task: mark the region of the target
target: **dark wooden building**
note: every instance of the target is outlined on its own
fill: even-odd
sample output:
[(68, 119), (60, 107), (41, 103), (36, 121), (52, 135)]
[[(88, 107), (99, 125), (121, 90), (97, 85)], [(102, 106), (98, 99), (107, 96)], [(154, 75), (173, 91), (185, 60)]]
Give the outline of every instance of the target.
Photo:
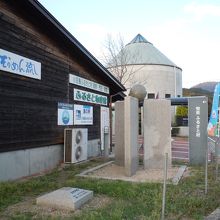
[[(101, 139), (101, 109), (109, 107), (110, 96), (120, 93), (125, 89), (95, 57), (90, 53), (36, 0), (1, 0), (0, 3), (0, 180), (12, 179), (42, 171), (53, 167), (62, 160), (63, 155), (64, 129), (76, 127), (88, 129), (88, 152), (89, 156), (96, 156), (98, 150), (97, 146)], [(71, 106), (77, 105), (88, 106), (92, 109), (92, 120), (88, 123), (75, 123), (75, 116), (73, 116), (73, 122), (61, 124), (59, 122), (59, 113), (58, 109), (66, 106), (67, 110), (71, 110)]]

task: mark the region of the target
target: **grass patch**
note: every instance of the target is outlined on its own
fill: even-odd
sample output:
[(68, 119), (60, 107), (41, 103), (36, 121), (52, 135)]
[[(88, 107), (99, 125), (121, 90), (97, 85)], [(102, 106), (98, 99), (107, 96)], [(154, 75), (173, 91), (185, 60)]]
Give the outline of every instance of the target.
[[(56, 170), (49, 174), (39, 177), (32, 178), (24, 181), (20, 181), (0, 183), (0, 219), (7, 207), (13, 204), (23, 200), (28, 197), (34, 197), (42, 193), (50, 191), (64, 186), (77, 187), (93, 190), (96, 195), (104, 195), (111, 199), (110, 204), (101, 207), (84, 209), (80, 214), (71, 213), (70, 218), (59, 216), (55, 218), (50, 216), (49, 212), (47, 216), (36, 218), (37, 213), (26, 211), (12, 214), (7, 219), (83, 219), (87, 220), (100, 219), (133, 219), (160, 219), (162, 198), (162, 184), (150, 183), (134, 183), (123, 181), (115, 181), (78, 177), (74, 176), (86, 168), (99, 165), (102, 161), (98, 160), (93, 161), (79, 165), (72, 165), (61, 170)], [(214, 176), (214, 167), (209, 166), (209, 186), (208, 195), (204, 195), (204, 169), (200, 167), (195, 167), (191, 168), (193, 175), (183, 179), (177, 186), (171, 185), (167, 185), (166, 212), (166, 219), (201, 219), (220, 205), (220, 192), (219, 181), (215, 181)]]
[(65, 167), (62, 171), (57, 169), (56, 169), (52, 172), (43, 176), (30, 178), (31, 179), (25, 179), (17, 181), (8, 182), (4, 182), (0, 183), (0, 211), (8, 206), (23, 200), (25, 197), (38, 195), (44, 192), (51, 191), (61, 187), (65, 186), (66, 182), (66, 180), (71, 179), (75, 180), (74, 179), (76, 174), (80, 173), (82, 170), (90, 166), (95, 166), (101, 163), (103, 161), (98, 160), (94, 160), (92, 161), (87, 163), (76, 165), (72, 165)]

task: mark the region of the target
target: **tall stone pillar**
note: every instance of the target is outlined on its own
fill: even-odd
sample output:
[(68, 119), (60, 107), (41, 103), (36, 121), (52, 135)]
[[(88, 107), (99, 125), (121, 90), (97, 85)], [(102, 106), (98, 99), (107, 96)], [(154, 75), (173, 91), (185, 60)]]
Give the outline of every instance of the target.
[(160, 169), (164, 167), (164, 161), (165, 153), (168, 153), (168, 166), (171, 166), (171, 104), (169, 100), (155, 99), (145, 99), (144, 102), (144, 169)]
[(124, 106), (124, 131), (125, 136), (124, 136), (125, 156), (125, 173), (127, 176), (131, 176), (135, 174), (138, 168), (138, 112), (138, 99), (130, 96), (126, 96), (128, 97), (125, 97)]
[(125, 156), (124, 139), (124, 101), (117, 101), (115, 104), (115, 163), (120, 166), (124, 166), (125, 162)]
[(208, 101), (207, 97), (190, 97), (188, 100), (188, 111), (189, 137), (189, 160), (191, 165), (203, 165), (206, 163), (207, 143), (207, 134), (208, 116), (207, 118), (208, 112)]

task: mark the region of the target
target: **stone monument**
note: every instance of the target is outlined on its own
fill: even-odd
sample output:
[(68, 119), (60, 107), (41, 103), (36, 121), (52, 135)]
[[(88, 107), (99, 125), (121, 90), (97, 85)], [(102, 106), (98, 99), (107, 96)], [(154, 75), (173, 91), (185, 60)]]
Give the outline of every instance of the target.
[(124, 136), (125, 156), (125, 173), (127, 176), (131, 176), (135, 174), (138, 168), (138, 99), (134, 97), (128, 96), (129, 97), (125, 97), (124, 106)]
[(164, 168), (164, 163), (165, 153), (168, 153), (168, 166), (171, 166), (171, 105), (170, 100), (154, 99), (148, 99), (144, 101), (144, 169), (159, 169)]
[(115, 104), (115, 126), (116, 130), (115, 137), (115, 163), (120, 166), (124, 166), (125, 158), (125, 153), (124, 136), (124, 101), (117, 101)]
[(89, 200), (93, 198), (93, 191), (76, 188), (67, 187), (63, 187), (63, 188), (57, 190), (46, 194), (37, 198), (36, 202), (38, 205), (42, 205), (47, 206), (53, 208), (69, 210), (71, 210), (73, 211), (79, 208), (85, 203)]
[(147, 93), (146, 89), (143, 85), (137, 84), (135, 85), (131, 88), (131, 89), (129, 93), (129, 97), (130, 96), (137, 98), (139, 101), (143, 101), (145, 98)]
[(125, 97), (125, 100), (123, 101), (116, 102), (115, 107), (115, 125), (116, 129), (115, 140), (116, 141), (115, 146), (115, 160), (116, 164), (125, 167), (125, 173), (127, 176), (131, 176), (135, 174), (138, 168), (138, 128), (139, 112), (138, 108), (139, 104), (139, 101), (143, 101), (147, 93), (145, 87), (141, 85), (134, 85), (130, 91), (129, 96)]

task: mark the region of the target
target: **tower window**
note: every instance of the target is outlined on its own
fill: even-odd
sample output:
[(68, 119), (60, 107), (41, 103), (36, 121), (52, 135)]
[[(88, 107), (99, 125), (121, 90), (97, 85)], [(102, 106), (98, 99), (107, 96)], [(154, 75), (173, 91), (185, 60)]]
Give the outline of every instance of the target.
[(148, 99), (154, 99), (155, 98), (155, 94), (153, 93), (148, 93)]

